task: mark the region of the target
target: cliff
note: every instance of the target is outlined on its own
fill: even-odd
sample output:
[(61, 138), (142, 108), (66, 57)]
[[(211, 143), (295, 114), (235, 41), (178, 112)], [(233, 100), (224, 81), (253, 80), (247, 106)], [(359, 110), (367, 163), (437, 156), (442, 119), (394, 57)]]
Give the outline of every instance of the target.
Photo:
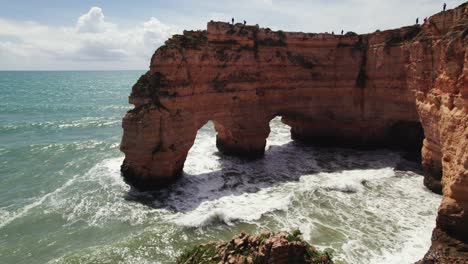
[(210, 120), (214, 122), (217, 133), (217, 146), (222, 152), (255, 158), (262, 156), (269, 131), (269, 121), (277, 116), (281, 116), (284, 123), (291, 125), (292, 138), (313, 142), (339, 143), (358, 146), (393, 145), (405, 140), (409, 144), (417, 140), (406, 140), (406, 134), (399, 133), (402, 128), (413, 128), (416, 138), (419, 119), (415, 104), (414, 93), (406, 86), (407, 74), (405, 67), (409, 58), (403, 42), (391, 42), (392, 38), (408, 37), (416, 34), (421, 29), (416, 26), (362, 36), (351, 34), (336, 36), (329, 34), (314, 34), (277, 32), (252, 26), (232, 25), (225, 23), (209, 22), (207, 31), (187, 32), (183, 35), (176, 35), (157, 50), (151, 61), (150, 71), (139, 79), (133, 88), (129, 101), (136, 107), (126, 115), (123, 122), (124, 134), (120, 149), (127, 155), (122, 168), (127, 181), (141, 188), (152, 188), (173, 180), (181, 171), (187, 153), (194, 141), (198, 129)]
[(468, 113), (468, 6), (466, 3), (457, 9), (437, 14), (430, 18), (430, 22), (416, 39), (407, 45), (410, 53), (408, 88), (416, 91), (416, 103), (425, 137), (422, 150), (422, 163), (425, 174), (425, 185), (434, 191), (443, 193), (443, 199), (438, 211), (437, 226), (433, 233), (433, 245), (423, 260), (428, 263), (459, 263), (468, 262)]
[(129, 101), (136, 107), (127, 113), (123, 121), (124, 133), (120, 149), (126, 154), (121, 173), (127, 182), (141, 189), (157, 188), (174, 181), (181, 172), (188, 152), (194, 142), (198, 129), (211, 120), (217, 132), (217, 148), (225, 154), (253, 158), (262, 157), (269, 132), (269, 120), (280, 115), (283, 122), (291, 126), (292, 139), (318, 144), (345, 145), (356, 147), (398, 147), (412, 151), (421, 149), (426, 186), (435, 192), (444, 193), (433, 236), (433, 246), (423, 261), (467, 259), (468, 225), (468, 116), (468, 70), (467, 66), (468, 4), (430, 17), (428, 23), (368, 34), (358, 35), (351, 32), (344, 35), (317, 34), (274, 31), (256, 26), (233, 25), (219, 22), (210, 22), (206, 31), (187, 31), (182, 35), (175, 35), (154, 53), (151, 59), (150, 71), (141, 77), (132, 89)]

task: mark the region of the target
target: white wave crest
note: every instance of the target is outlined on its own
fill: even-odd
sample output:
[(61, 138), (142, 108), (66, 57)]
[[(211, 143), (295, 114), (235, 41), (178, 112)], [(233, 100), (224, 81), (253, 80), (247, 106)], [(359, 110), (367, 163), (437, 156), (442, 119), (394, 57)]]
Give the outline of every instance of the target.
[(291, 201), (289, 194), (274, 193), (267, 189), (265, 189), (255, 193), (248, 193), (236, 196), (225, 196), (219, 199), (204, 202), (194, 210), (187, 213), (177, 214), (173, 220), (173, 222), (179, 225), (189, 227), (201, 227), (216, 223), (222, 223), (231, 225), (236, 221), (252, 222), (260, 219), (264, 214), (278, 210), (287, 210)]

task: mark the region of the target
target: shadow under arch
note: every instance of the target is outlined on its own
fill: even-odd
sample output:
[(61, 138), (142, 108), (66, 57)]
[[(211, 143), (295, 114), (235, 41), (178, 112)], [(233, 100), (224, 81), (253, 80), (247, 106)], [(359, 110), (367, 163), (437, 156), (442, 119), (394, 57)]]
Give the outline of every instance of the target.
[[(272, 127), (264, 157), (260, 159), (247, 161), (246, 159), (233, 156), (225, 155), (218, 151), (214, 140), (216, 132), (214, 123), (209, 121), (199, 129), (195, 142), (188, 154), (183, 174), (175, 183), (167, 187), (156, 191), (140, 192), (132, 190), (127, 194), (127, 199), (139, 202), (155, 208), (161, 208), (182, 213), (192, 211), (205, 202), (213, 201), (229, 196), (238, 196), (247, 193), (254, 193), (290, 182), (298, 182), (303, 176), (327, 173), (338, 173), (350, 170), (357, 170), (389, 168), (419, 171), (419, 164), (404, 160), (401, 153), (388, 150), (361, 150), (312, 146), (296, 141), (291, 141), (288, 131), (289, 127), (285, 125), (277, 117), (272, 119), (270, 123)], [(351, 193), (356, 191), (349, 187), (340, 188), (317, 186), (317, 188), (328, 188), (324, 191), (336, 191)], [(364, 181), (360, 183), (364, 186), (368, 183)]]

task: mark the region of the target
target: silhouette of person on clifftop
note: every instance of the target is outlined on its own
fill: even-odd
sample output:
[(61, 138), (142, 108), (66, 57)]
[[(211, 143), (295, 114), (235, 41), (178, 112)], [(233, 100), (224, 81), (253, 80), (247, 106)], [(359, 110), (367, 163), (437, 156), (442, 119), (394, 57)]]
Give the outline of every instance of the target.
[(342, 31), (341, 29), (341, 35), (345, 34), (344, 33), (343, 29)]
[(246, 20), (243, 21), (245, 27), (246, 24)]
[(416, 20), (416, 24), (419, 24), (419, 16)]
[(446, 6), (447, 6), (445, 2), (443, 6), (443, 11), (446, 11)]
[(233, 25), (234, 25), (234, 18), (231, 19), (233, 20), (231, 20)]

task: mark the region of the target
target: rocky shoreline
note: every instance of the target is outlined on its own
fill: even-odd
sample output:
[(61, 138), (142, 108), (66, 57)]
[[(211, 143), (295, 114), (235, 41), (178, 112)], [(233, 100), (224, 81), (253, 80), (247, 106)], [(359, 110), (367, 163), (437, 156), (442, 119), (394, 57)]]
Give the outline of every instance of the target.
[(215, 264), (219, 263), (240, 264), (289, 264), (294, 263), (299, 264), (303, 263), (318, 264), (333, 264), (331, 254), (327, 252), (320, 252), (313, 246), (302, 240), (300, 231), (296, 230), (290, 233), (282, 232), (275, 234), (267, 231), (255, 236), (249, 235), (243, 232), (235, 236), (229, 241), (210, 242), (195, 247), (187, 251), (177, 259), (177, 263), (182, 264), (186, 264), (211, 263)]

